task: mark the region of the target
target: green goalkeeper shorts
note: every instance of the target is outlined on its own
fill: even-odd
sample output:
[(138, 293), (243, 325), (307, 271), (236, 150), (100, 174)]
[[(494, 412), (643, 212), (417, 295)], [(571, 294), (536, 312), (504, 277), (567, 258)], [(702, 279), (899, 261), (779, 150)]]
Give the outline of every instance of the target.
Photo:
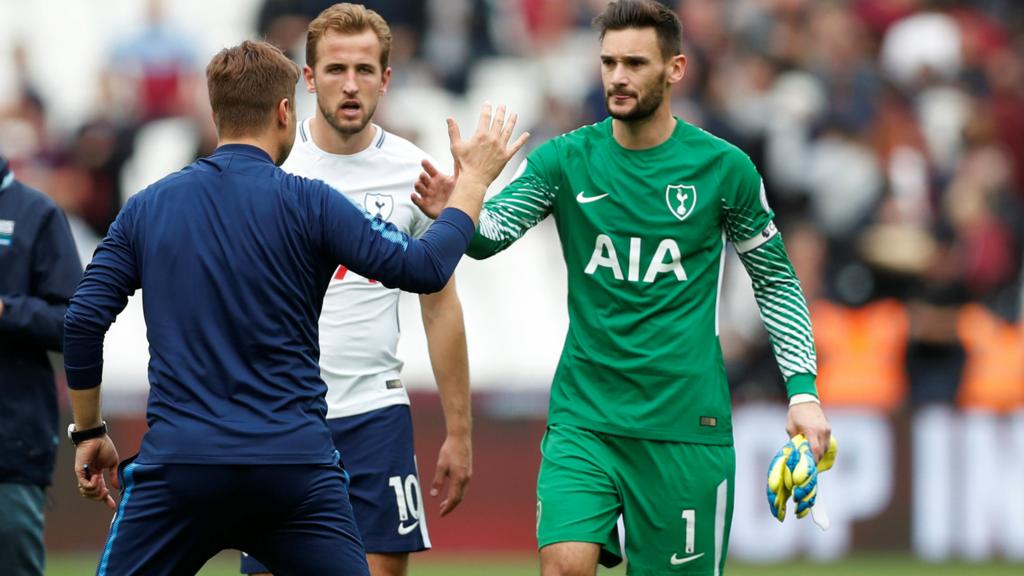
[[(541, 445), (542, 458), (537, 487), (537, 535), (539, 548), (561, 542), (590, 542), (602, 545), (601, 564), (613, 566), (625, 558), (628, 563), (627, 574), (634, 576), (673, 574), (717, 576), (723, 574), (733, 510), (733, 489), (735, 477), (735, 455), (733, 447), (629, 438), (563, 425), (553, 425), (548, 428)], [(624, 547), (617, 522), (621, 514), (624, 527)]]

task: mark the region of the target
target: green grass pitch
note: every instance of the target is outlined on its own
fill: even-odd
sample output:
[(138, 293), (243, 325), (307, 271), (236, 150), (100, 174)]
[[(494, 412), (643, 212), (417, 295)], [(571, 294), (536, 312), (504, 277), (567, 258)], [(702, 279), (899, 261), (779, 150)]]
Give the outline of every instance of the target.
[[(833, 564), (821, 564), (802, 562), (757, 566), (734, 563), (727, 565), (725, 576), (791, 576), (795, 575), (864, 576), (1019, 576), (1024, 573), (1024, 564), (991, 563), (981, 564), (927, 564), (905, 555), (858, 555)], [(410, 567), (410, 576), (529, 576), (538, 574), (536, 560), (528, 557), (478, 557), (424, 556), (420, 558), (414, 557)], [(53, 555), (48, 558), (46, 576), (79, 576), (94, 573), (99, 555), (100, 554)], [(238, 574), (237, 554), (225, 553), (210, 561), (199, 573), (203, 576), (234, 576)], [(600, 570), (598, 575), (609, 576), (626, 574), (624, 569)]]

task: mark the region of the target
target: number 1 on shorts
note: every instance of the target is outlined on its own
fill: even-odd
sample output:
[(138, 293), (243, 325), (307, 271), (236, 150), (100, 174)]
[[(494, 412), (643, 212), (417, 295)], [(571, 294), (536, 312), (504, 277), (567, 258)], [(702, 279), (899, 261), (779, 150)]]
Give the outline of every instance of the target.
[(693, 554), (695, 547), (695, 509), (683, 509), (681, 518), (686, 522), (685, 554)]

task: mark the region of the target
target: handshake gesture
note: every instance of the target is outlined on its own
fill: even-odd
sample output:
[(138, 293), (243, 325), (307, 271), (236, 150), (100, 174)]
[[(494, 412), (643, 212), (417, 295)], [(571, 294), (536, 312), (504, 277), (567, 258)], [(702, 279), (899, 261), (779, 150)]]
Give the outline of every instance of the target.
[(450, 176), (440, 173), (429, 161), (423, 160), (424, 172), (415, 186), (416, 193), (412, 195), (412, 200), (428, 217), (436, 219), (445, 207), (457, 208), (467, 213), (476, 222), (486, 188), (501, 172), (507, 163), (526, 143), (530, 133), (523, 133), (514, 141), (510, 142), (518, 117), (513, 113), (508, 113), (503, 105), (494, 110), (489, 102), (483, 104), (475, 132), (469, 140), (463, 140), (459, 126), (452, 117), (447, 119), (450, 147), (454, 162), (454, 174)]

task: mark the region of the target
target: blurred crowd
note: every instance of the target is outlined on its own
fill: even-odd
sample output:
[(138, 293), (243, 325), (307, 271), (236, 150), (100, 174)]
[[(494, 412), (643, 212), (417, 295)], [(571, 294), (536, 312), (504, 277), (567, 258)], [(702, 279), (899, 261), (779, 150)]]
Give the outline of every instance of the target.
[[(1022, 275), (1024, 236), (1024, 3), (1011, 0), (669, 0), (683, 22), (687, 74), (673, 95), (674, 114), (740, 146), (757, 164), (812, 311), (818, 347), (821, 396), (832, 406), (864, 406), (893, 410), (936, 401), (1002, 412), (1024, 409), (1024, 337)], [(411, 112), (400, 103), (471, 100), (483, 83), (499, 80), (537, 112), (530, 117), (531, 145), (606, 116), (591, 19), (605, 6), (605, 0), (372, 0), (364, 3), (383, 15), (393, 27), (393, 90), (383, 103), (379, 121), (415, 140), (418, 134), (400, 119)], [(79, 126), (55, 126), (46, 109), (51, 97), (34, 86), (22, 48), (12, 50), (18, 81), (17, 98), (0, 104), (0, 147), (22, 180), (47, 192), (72, 216), (76, 235), (102, 237), (128, 195), (126, 172), (149, 125), (169, 118), (187, 121), (187, 156), (206, 155), (215, 144), (202, 81), (206, 56), (186, 31), (189, 23), (171, 21), (158, 0), (150, 0), (145, 27), (116, 44), (98, 81), (99, 105)], [(741, 264), (735, 259), (729, 264), (722, 304), (722, 339), (736, 399), (781, 398), (784, 392)], [(254, 18), (253, 33), (275, 43), (301, 64), (306, 24), (331, 2), (323, 0), (263, 0)], [(525, 74), (543, 62), (550, 63), (546, 74)]]

